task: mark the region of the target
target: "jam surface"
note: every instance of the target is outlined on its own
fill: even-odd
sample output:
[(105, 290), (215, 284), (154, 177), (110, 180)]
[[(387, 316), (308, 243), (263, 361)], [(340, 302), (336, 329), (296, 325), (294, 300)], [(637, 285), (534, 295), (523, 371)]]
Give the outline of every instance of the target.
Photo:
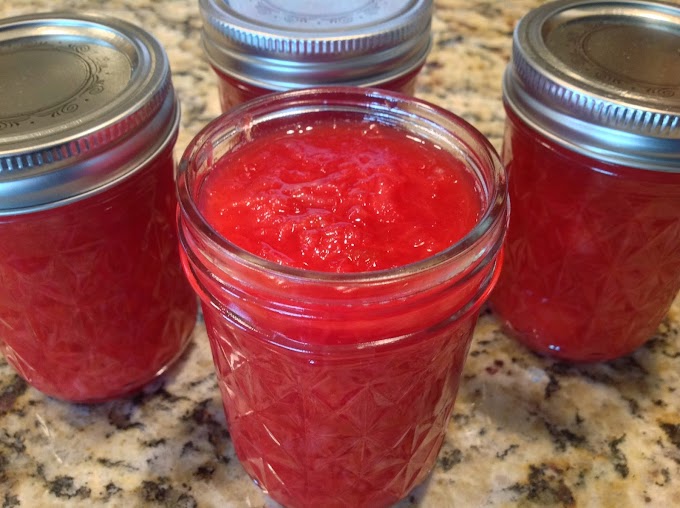
[(315, 271), (338, 272), (363, 272), (393, 268), (427, 258), (449, 247), (468, 233), (478, 221), (482, 205), (473, 177), (462, 163), (446, 152), (397, 130), (376, 124), (340, 123), (326, 122), (273, 133), (256, 143), (248, 144), (222, 159), (204, 182), (199, 201), (199, 208), (208, 222), (223, 236), (244, 249), (261, 257), (281, 264)]
[(538, 352), (575, 361), (596, 361), (612, 359), (629, 353), (652, 337), (680, 288), (680, 174), (664, 173), (603, 163), (568, 151), (528, 129), (510, 111), (504, 151), (508, 166), (512, 211), (505, 246), (504, 267), (490, 303), (516, 337)]

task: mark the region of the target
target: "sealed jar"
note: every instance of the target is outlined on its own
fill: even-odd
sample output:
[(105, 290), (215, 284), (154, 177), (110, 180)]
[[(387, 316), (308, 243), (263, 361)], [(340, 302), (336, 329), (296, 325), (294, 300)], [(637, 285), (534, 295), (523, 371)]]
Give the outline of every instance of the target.
[(431, 45), (432, 0), (389, 0), (385, 1), (357, 0), (334, 3), (323, 0), (264, 1), (238, 0), (199, 0), (203, 23), (203, 43), (208, 58), (217, 75), (220, 102), (223, 111), (252, 98), (275, 91), (333, 85), (376, 87), (413, 94), (417, 74), (424, 64)]
[[(200, 297), (229, 427), (237, 455), (249, 475), (273, 498), (288, 507), (390, 506), (423, 480), (435, 463), (447, 429), (462, 370), (479, 309), (494, 284), (501, 266), (500, 251), (507, 220), (505, 172), (493, 149), (481, 134), (452, 113), (402, 95), (372, 89), (339, 87), (285, 92), (256, 99), (211, 122), (190, 144), (181, 160), (177, 182), (180, 202), (179, 230), (184, 270)], [(427, 167), (430, 156), (442, 163), (423, 172), (422, 179), (437, 182), (456, 174), (453, 183), (472, 190), (456, 205), (461, 217), (478, 205), (457, 241), (409, 263), (381, 269), (380, 262), (400, 247), (417, 248), (424, 243), (410, 219), (392, 223), (392, 242), (360, 242), (371, 217), (391, 217), (401, 196), (417, 183), (413, 177), (400, 186), (399, 160), (412, 157), (411, 149)], [(429, 204), (450, 199), (444, 192), (434, 201), (431, 194), (401, 197), (416, 217), (427, 224), (456, 222), (449, 209), (433, 218)], [(329, 265), (338, 252), (341, 258), (331, 270), (313, 262), (312, 257)], [(331, 217), (346, 205), (349, 209), (347, 221)], [(224, 219), (234, 227), (228, 237), (221, 233)], [(251, 240), (264, 255), (240, 247)], [(290, 168), (280, 174), (273, 171), (288, 164)], [(311, 165), (318, 178), (307, 178)], [(246, 207), (257, 212), (253, 222)], [(230, 187), (230, 200), (221, 196)]]
[(167, 55), (157, 41), (140, 28), (119, 20), (94, 14), (37, 14), (0, 21), (0, 253), (0, 347), (7, 360), (25, 380), (44, 393), (67, 401), (96, 402), (132, 393), (162, 373), (182, 352), (190, 337), (197, 308), (195, 297), (181, 272), (176, 236), (173, 149), (178, 131), (179, 107), (173, 91)]
[(680, 52), (680, 6), (646, 1), (568, 0), (548, 3), (526, 14), (515, 30), (512, 61), (504, 75), (504, 98), (507, 115), (503, 157), (508, 169), (512, 214), (506, 246), (504, 271), (492, 298), (493, 308), (517, 338), (538, 352), (576, 361), (608, 360), (630, 353), (652, 337), (680, 288)]

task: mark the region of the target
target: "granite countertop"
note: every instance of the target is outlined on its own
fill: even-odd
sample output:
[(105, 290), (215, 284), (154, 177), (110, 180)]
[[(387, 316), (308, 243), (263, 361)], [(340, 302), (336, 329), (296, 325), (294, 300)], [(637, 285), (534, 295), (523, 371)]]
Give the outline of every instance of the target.
[[(483, 313), (477, 328), (448, 435), (431, 478), (399, 507), (555, 506), (560, 507), (653, 507), (680, 506), (680, 302), (678, 298), (653, 339), (633, 355), (605, 364), (576, 366), (538, 357), (507, 338), (492, 315)], [(247, 477), (235, 456), (223, 414), (204, 325), (198, 323), (188, 352), (170, 372), (133, 398), (94, 406), (72, 405), (50, 399), (29, 387), (0, 359), (0, 505), (4, 507), (253, 507), (274, 506)], [(512, 29), (517, 19), (539, 0), (438, 0), (434, 21), (435, 45), (420, 79), (417, 94), (462, 116), (481, 129), (499, 149), (504, 117), (500, 88), (501, 74), (509, 57)], [(197, 131), (219, 113), (214, 78), (200, 51), (197, 0), (15, 0), (0, 3), (0, 17), (59, 8), (91, 9), (136, 22), (154, 34), (167, 47), (183, 112), (178, 151), (182, 150)]]

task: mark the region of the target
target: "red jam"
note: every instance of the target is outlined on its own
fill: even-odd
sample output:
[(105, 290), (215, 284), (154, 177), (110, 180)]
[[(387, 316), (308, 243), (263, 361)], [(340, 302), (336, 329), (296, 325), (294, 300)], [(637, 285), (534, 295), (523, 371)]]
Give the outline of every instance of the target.
[(473, 177), (463, 164), (448, 153), (396, 130), (378, 124), (338, 123), (325, 122), (272, 133), (258, 142), (247, 145), (221, 160), (204, 182), (199, 207), (206, 220), (224, 237), (248, 251), (271, 261), (308, 270), (339, 272), (360, 272), (393, 268), (429, 257), (451, 246), (471, 230), (479, 219), (482, 205)]
[[(231, 435), (238, 458), (246, 471), (272, 498), (289, 508), (375, 508), (392, 506), (425, 480), (435, 463), (446, 434), (469, 344), (478, 317), (472, 312), (433, 331), (409, 336), (407, 344), (393, 343), (382, 347), (369, 345), (362, 354), (361, 346), (328, 352), (312, 353), (272, 346), (257, 332), (249, 331), (225, 320), (214, 310), (204, 306), (205, 318)], [(298, 339), (315, 340), (313, 327), (309, 333), (297, 322)], [(326, 321), (333, 319), (333, 310), (315, 314)], [(370, 319), (380, 308), (368, 307), (363, 319)], [(347, 327), (358, 327), (360, 316), (353, 316)], [(391, 319), (399, 319), (395, 309), (387, 309)], [(417, 316), (408, 316), (411, 328), (417, 324)], [(389, 320), (381, 320), (382, 327), (389, 328)]]
[(169, 147), (148, 166), (114, 187), (70, 204), (38, 212), (0, 217), (0, 349), (12, 366), (33, 386), (46, 394), (69, 401), (92, 402), (113, 398), (136, 391), (158, 375), (179, 356), (188, 342), (195, 318), (196, 300), (181, 272), (176, 242), (172, 151)]
[(508, 163), (512, 212), (505, 248), (504, 268), (491, 300), (494, 309), (518, 338), (536, 351), (571, 360), (584, 361), (608, 360), (630, 353), (651, 337), (671, 304), (680, 285), (680, 173), (664, 173), (604, 163), (575, 153), (557, 145), (526, 126), (509, 110), (503, 159)]
[[(218, 93), (222, 112), (228, 111), (232, 108), (252, 99), (277, 91), (276, 89), (259, 87), (247, 82), (228, 75), (218, 69), (213, 67), (217, 79)], [(409, 95), (414, 95), (417, 77), (422, 67), (422, 64), (415, 69), (407, 73), (380, 84), (372, 85), (382, 89), (403, 93)]]
[[(505, 190), (503, 168), (487, 142), (459, 118), (405, 97), (364, 89), (339, 89), (290, 92), (258, 100), (211, 123), (186, 150), (179, 172), (180, 236), (185, 273), (200, 296), (234, 448), (245, 470), (273, 498), (288, 507), (387, 507), (403, 498), (430, 473), (443, 442), (478, 311), (495, 282), (505, 224)], [(432, 135), (432, 121), (442, 126)]]

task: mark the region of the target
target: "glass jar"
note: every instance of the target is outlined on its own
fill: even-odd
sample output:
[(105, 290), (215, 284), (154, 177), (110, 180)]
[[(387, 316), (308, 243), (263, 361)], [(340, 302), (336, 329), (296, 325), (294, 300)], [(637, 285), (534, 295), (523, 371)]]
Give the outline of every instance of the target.
[(74, 402), (95, 402), (131, 394), (162, 373), (182, 352), (189, 340), (197, 309), (196, 297), (181, 273), (176, 235), (173, 150), (179, 125), (179, 108), (173, 92), (168, 61), (162, 47), (147, 33), (129, 23), (95, 15), (47, 14), (6, 19), (1, 22), (0, 61), (0, 133), (0, 349), (19, 374), (37, 389), (51, 396)]
[[(501, 262), (500, 249), (507, 220), (506, 184), (503, 168), (490, 144), (472, 127), (451, 113), (405, 96), (363, 88), (332, 88), (292, 91), (256, 99), (211, 122), (190, 144), (181, 161), (177, 183), (180, 203), (179, 230), (184, 271), (200, 297), (230, 431), (238, 457), (249, 475), (278, 502), (290, 507), (388, 506), (407, 495), (431, 471), (444, 439), (477, 314), (497, 278)], [(204, 180), (225, 156), (258, 142), (272, 130), (300, 129), (328, 119), (357, 121), (366, 126), (376, 122), (416, 138), (431, 141), (463, 163), (474, 179), (483, 207), (478, 223), (458, 243), (423, 260), (393, 269), (353, 273), (321, 272), (283, 266), (252, 255), (218, 234), (197, 208)]]
[(333, 85), (376, 87), (413, 95), (417, 75), (424, 63), (431, 46), (432, 0), (390, 0), (381, 2), (354, 0), (335, 5), (324, 0), (275, 2), (253, 2), (249, 0), (199, 0), (203, 22), (203, 41), (207, 56), (216, 73), (222, 112), (248, 100), (275, 91)]
[(512, 212), (506, 246), (504, 271), (491, 299), (492, 306), (512, 334), (535, 351), (574, 361), (608, 360), (628, 354), (652, 337), (680, 288), (680, 76), (677, 50), (680, 45), (680, 7), (669, 4), (633, 1), (613, 2), (569, 0), (549, 3), (527, 14), (515, 29), (513, 59), (504, 76), (504, 96), (507, 118), (503, 155), (508, 170)]

